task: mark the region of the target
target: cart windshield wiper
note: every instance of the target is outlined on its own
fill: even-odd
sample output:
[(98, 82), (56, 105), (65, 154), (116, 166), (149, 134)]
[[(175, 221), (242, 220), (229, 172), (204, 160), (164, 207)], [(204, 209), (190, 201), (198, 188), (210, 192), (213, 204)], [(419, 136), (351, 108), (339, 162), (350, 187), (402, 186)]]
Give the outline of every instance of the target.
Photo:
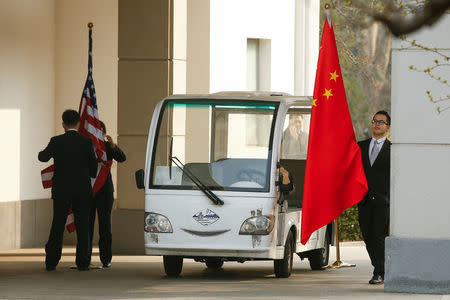
[(218, 205), (223, 205), (224, 203), (213, 191), (204, 184), (202, 183), (200, 179), (193, 174), (189, 169), (185, 168), (185, 167), (177, 157), (173, 156), (169, 156), (169, 161), (174, 163), (195, 185), (215, 204)]

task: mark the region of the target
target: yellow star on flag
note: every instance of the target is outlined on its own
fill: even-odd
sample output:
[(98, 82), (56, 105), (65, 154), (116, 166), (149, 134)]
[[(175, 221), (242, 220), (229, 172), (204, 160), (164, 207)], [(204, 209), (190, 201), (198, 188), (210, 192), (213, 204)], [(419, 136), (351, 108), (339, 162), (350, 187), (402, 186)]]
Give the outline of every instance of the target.
[(317, 106), (317, 102), (316, 104), (317, 100), (318, 99), (313, 99), (312, 101), (312, 105), (315, 106)]
[(327, 100), (329, 100), (329, 97), (334, 95), (331, 93), (332, 89), (326, 90), (328, 89), (325, 89), (325, 93), (322, 95), (327, 97)]
[(335, 70), (333, 73), (330, 73), (331, 77), (330, 80), (334, 80), (336, 83), (336, 79), (339, 77), (340, 77), (336, 72)]

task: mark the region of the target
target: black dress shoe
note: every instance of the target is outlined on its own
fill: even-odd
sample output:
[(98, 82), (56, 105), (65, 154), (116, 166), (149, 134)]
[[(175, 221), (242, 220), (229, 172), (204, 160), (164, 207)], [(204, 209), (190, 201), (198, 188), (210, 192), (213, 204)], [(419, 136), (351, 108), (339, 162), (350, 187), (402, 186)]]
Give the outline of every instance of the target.
[(111, 263), (109, 262), (107, 263), (103, 263), (103, 268), (110, 268), (111, 267)]
[(374, 275), (369, 282), (369, 284), (383, 284), (384, 282), (384, 280), (382, 276), (380, 275)]
[(46, 266), (46, 270), (49, 271), (55, 271), (56, 270), (56, 266)]
[(88, 271), (91, 269), (88, 267), (77, 267), (78, 271)]

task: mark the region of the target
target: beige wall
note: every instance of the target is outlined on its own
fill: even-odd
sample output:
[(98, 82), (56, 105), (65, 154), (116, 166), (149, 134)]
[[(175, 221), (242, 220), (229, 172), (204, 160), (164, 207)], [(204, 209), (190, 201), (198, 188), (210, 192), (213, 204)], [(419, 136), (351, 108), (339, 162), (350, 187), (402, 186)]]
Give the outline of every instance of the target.
[(49, 192), (42, 189), (40, 181), (40, 171), (43, 165), (37, 161), (37, 152), (46, 145), (50, 137), (54, 132), (54, 47), (54, 0), (1, 0), (0, 5), (0, 137), (2, 143), (0, 150), (0, 157), (2, 157), (2, 171), (0, 175), (0, 249), (18, 248), (23, 244), (22, 236), (29, 237), (29, 241), (34, 241), (36, 228), (35, 215), (40, 209), (36, 207), (37, 199), (49, 197)]
[(1, 0), (0, 8), (0, 138), (3, 142), (0, 148), (0, 154), (3, 159), (0, 179), (0, 249), (42, 246), (47, 239), (52, 212), (50, 196), (50, 191), (42, 188), (40, 178), (40, 170), (51, 164), (37, 161), (37, 153), (46, 146), (51, 136), (61, 133), (61, 112), (67, 108), (78, 109), (81, 94), (87, 72), (88, 21), (94, 22), (94, 76), (99, 104), (100, 117), (105, 120), (113, 137), (117, 137), (117, 40), (118, 0), (71, 1), (65, 0)]
[[(3, 142), (0, 148), (0, 154), (3, 159), (2, 168), (0, 175), (0, 202), (45, 198), (50, 194), (42, 189), (39, 179), (39, 172), (42, 166), (37, 160), (37, 152), (46, 144), (53, 133), (54, 123), (53, 117), (54, 95), (54, 34), (55, 30), (54, 21), (54, 0), (31, 1), (27, 0), (1, 0), (0, 5), (0, 110), (1, 117), (0, 138)], [(19, 153), (11, 158), (11, 154), (20, 149)], [(6, 135), (12, 132), (16, 133), (11, 136)]]
[[(93, 73), (97, 96), (100, 118), (104, 120), (114, 138), (117, 134), (117, 48), (118, 4), (117, 0), (80, 0), (76, 1), (68, 0), (57, 0), (55, 8), (56, 37), (55, 42), (56, 51), (55, 64), (56, 77), (55, 86), (56, 105), (55, 118), (59, 121), (63, 111), (67, 108), (73, 108), (77, 110), (87, 73), (88, 51), (88, 32), (87, 23), (94, 22), (93, 35)], [(59, 122), (56, 123), (56, 131), (61, 134), (62, 130)]]

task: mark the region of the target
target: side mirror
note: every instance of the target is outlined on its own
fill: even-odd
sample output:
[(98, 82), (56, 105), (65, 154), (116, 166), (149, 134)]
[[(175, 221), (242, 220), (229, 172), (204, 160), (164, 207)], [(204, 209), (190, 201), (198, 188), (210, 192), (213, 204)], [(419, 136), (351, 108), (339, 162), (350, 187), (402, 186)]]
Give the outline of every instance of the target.
[(145, 173), (143, 169), (140, 169), (136, 171), (135, 174), (136, 185), (138, 189), (143, 189), (145, 188), (144, 181), (144, 177)]

